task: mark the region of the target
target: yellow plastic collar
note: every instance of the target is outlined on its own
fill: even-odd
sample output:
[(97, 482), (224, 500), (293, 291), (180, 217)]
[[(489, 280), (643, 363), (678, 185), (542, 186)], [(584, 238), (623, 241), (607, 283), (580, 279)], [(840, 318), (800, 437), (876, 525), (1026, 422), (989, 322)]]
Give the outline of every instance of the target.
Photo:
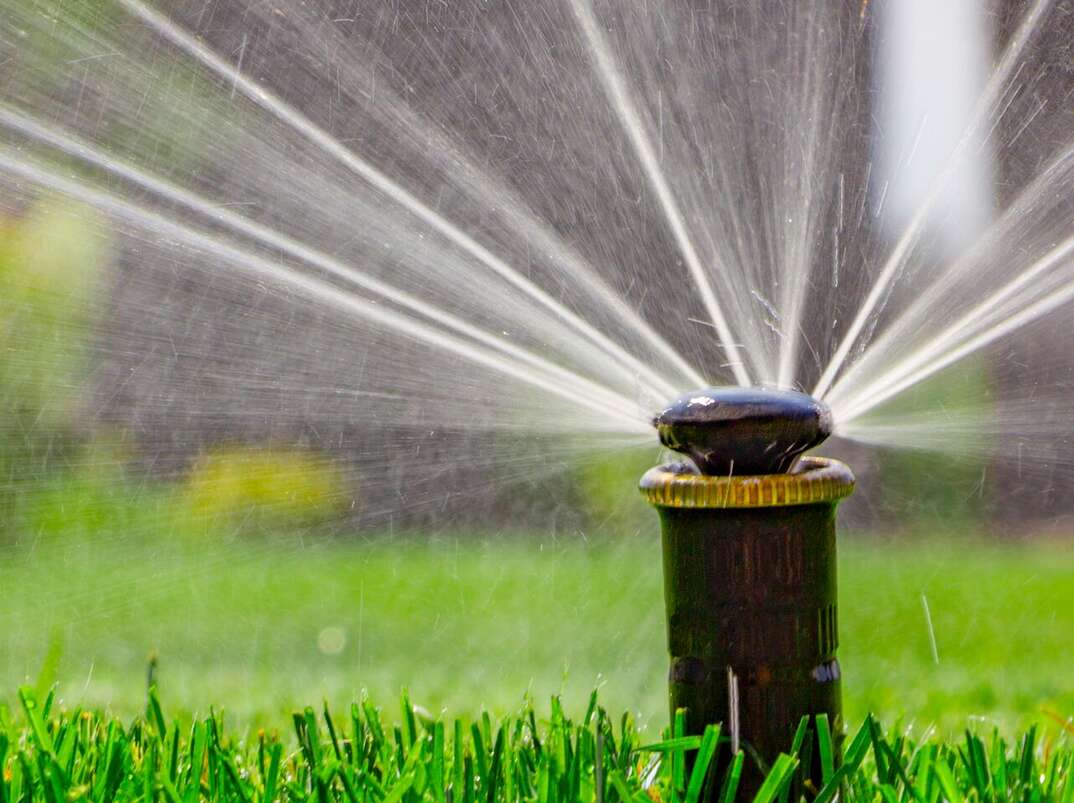
[(853, 491), (855, 479), (848, 466), (839, 461), (828, 458), (808, 456), (801, 458), (791, 473), (744, 476), (710, 476), (688, 473), (678, 473), (665, 466), (654, 467), (645, 473), (640, 482), (641, 493), (651, 504), (663, 507), (690, 508), (760, 508), (829, 503), (845, 498)]

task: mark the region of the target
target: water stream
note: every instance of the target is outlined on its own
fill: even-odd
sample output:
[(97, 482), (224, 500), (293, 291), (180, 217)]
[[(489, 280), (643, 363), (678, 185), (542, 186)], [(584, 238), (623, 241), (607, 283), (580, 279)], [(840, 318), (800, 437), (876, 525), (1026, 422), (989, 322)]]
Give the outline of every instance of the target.
[[(74, 314), (57, 329), (86, 329), (87, 375), (71, 381), (68, 417), (95, 431), (119, 431), (149, 477), (184, 476), (207, 443), (297, 443), (348, 456), (366, 515), (389, 532), (402, 514), (421, 509), (431, 518), (505, 483), (522, 487), (555, 518), (559, 503), (540, 483), (597, 457), (630, 464), (658, 458), (651, 415), (683, 391), (711, 384), (769, 385), (804, 390), (831, 404), (838, 436), (873, 447), (929, 450), (1036, 477), (1042, 493), (1071, 486), (1074, 404), (1074, 127), (1073, 16), (1063, 0), (993, 3), (982, 13), (990, 61), (957, 141), (903, 219), (889, 199), (903, 197), (936, 121), (913, 120), (915, 139), (899, 152), (884, 124), (887, 93), (876, 61), (887, 34), (878, 2), (736, 3), (570, 0), (416, 2), (189, 0), (0, 0), (0, 227), (11, 230), (45, 208), (71, 236), (39, 231), (24, 253), (100, 252), (70, 284), (87, 283), (101, 318), (87, 324)], [(982, 189), (993, 209), (982, 231), (970, 230), (949, 200), (967, 165), (980, 162), (996, 177)], [(71, 586), (66, 600), (77, 608), (99, 599), (105, 617), (130, 604), (121, 590)], [(80, 351), (59, 339), (24, 358), (31, 374)], [(187, 582), (162, 566), (153, 578), (163, 595)], [(526, 493), (496, 499), (502, 525)], [(205, 556), (205, 572), (228, 573), (228, 556)], [(23, 299), (0, 299), (0, 309), (16, 321)], [(130, 532), (100, 533), (100, 544), (134, 540)], [(282, 548), (250, 545), (250, 561)], [(963, 227), (965, 247), (946, 246)]]
[[(852, 437), (856, 420), (928, 377), (1047, 315), (1064, 314), (1072, 285), (1069, 133), (1053, 126), (1037, 151), (1053, 159), (1034, 172), (970, 253), (937, 259), (925, 231), (948, 179), (985, 141), (1003, 154), (1003, 140), (1069, 112), (1069, 75), (1038, 39), (1060, 12), (1046, 0), (1025, 6), (998, 54), (966, 131), (905, 229), (889, 248), (869, 220), (877, 188), (900, 178), (875, 174), (867, 145), (879, 132), (861, 129), (869, 81), (860, 74), (873, 29), (866, 6), (860, 13), (709, 13), (637, 3), (603, 9), (583, 0), (495, 12), (470, 7), (422, 15), (365, 10), (243, 7), (227, 25), (213, 27), (197, 4), (156, 7), (138, 0), (65, 5), (16, 4), (4, 15), (7, 67), (0, 121), (12, 142), (2, 161), (16, 198), (45, 187), (106, 210), (159, 241), (197, 242), (204, 269), (228, 270), (239, 248), (274, 281), (420, 342), (429, 353), (385, 376), (365, 374), (365, 391), (386, 391), (398, 373), (426, 379), (436, 352), (445, 351), (492, 409), (503, 405), (487, 394), (501, 382), (520, 383), (585, 412), (579, 427), (637, 433), (660, 402), (690, 386), (731, 381), (800, 387), (832, 402), (840, 432)], [(474, 397), (438, 400), (445, 421), (467, 420)], [(510, 172), (487, 155), (497, 137), (521, 152)], [(1018, 119), (1026, 95), (1044, 99), (1023, 126)], [(303, 55), (292, 71), (274, 56), (277, 46)], [(500, 103), (511, 106), (499, 135), (488, 127)], [(153, 131), (165, 104), (173, 132)], [(559, 120), (527, 108), (553, 104)], [(497, 54), (496, 69), (479, 52), (484, 45)], [(353, 347), (364, 348), (358, 323)]]

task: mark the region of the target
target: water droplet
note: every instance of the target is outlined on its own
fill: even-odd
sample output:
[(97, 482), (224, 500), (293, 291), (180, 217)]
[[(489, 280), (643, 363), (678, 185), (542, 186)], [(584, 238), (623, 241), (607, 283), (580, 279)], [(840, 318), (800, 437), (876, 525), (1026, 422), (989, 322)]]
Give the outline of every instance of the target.
[(324, 655), (337, 655), (341, 653), (346, 644), (346, 634), (342, 628), (335, 626), (330, 626), (321, 630), (317, 639), (318, 648)]

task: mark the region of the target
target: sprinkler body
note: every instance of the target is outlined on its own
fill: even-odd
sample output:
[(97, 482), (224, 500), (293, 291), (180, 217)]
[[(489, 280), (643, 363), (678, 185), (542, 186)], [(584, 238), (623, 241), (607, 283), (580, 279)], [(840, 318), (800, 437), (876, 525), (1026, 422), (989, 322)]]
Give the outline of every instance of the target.
[[(799, 454), (823, 440), (831, 429), (827, 407), (800, 393), (730, 388), (700, 391), (683, 396), (654, 419), (664, 444), (694, 457), (695, 463), (671, 463), (651, 469), (641, 480), (641, 491), (661, 516), (669, 663), (670, 710), (686, 709), (687, 734), (700, 734), (708, 723), (721, 723), (724, 733), (769, 764), (782, 752), (788, 752), (802, 717), (826, 713), (834, 739), (841, 733), (840, 671), (837, 654), (835, 507), (854, 487), (850, 470), (838, 461)], [(802, 752), (803, 774), (819, 789), (819, 760), (814, 729)], [(755, 791), (762, 777), (753, 760), (747, 760), (742, 779), (744, 793)], [(723, 747), (714, 765), (719, 774), (732, 755)]]

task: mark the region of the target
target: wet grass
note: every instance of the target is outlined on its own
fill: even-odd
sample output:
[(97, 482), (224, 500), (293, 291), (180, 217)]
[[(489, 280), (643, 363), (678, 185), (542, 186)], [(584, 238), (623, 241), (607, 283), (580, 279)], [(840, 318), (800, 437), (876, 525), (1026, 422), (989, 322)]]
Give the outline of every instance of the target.
[[(376, 700), (392, 699), (407, 686), (414, 700), (437, 715), (471, 717), (486, 708), (498, 716), (516, 710), (526, 693), (539, 702), (559, 693), (568, 711), (582, 710), (595, 684), (609, 710), (633, 712), (640, 729), (655, 735), (665, 723), (663, 618), (658, 542), (650, 533), (613, 542), (587, 543), (579, 536), (449, 535), (430, 541), (388, 539), (320, 541), (239, 537), (195, 541), (134, 520), (129, 527), (74, 536), (43, 532), (4, 548), (0, 566), (0, 699), (15, 707), (14, 689), (27, 681), (43, 692), (55, 681), (61, 700), (131, 716), (143, 709), (148, 659), (157, 655), (156, 677), (174, 713), (189, 717), (217, 704), (241, 726), (276, 725), (294, 709), (321, 698), (341, 708), (368, 689)], [(871, 711), (887, 724), (912, 725), (919, 736), (934, 725), (944, 737), (973, 727), (997, 726), (1009, 737), (1035, 723), (1054, 734), (1074, 711), (1069, 652), (1074, 630), (1074, 555), (1068, 547), (1045, 544), (1009, 546), (987, 541), (871, 541), (845, 536), (841, 548), (841, 653), (847, 714), (852, 726)]]
[[(950, 744), (919, 742), (885, 731), (870, 717), (840, 746), (823, 718), (817, 718), (815, 741), (805, 720), (785, 753), (772, 762), (755, 795), (741, 794), (740, 780), (751, 759), (741, 752), (733, 756), (719, 727), (710, 727), (701, 737), (684, 737), (677, 729), (653, 744), (637, 731), (629, 715), (612, 719), (592, 697), (583, 717), (572, 722), (555, 699), (540, 721), (531, 706), (514, 716), (447, 721), (422, 715), (404, 695), (394, 728), (369, 702), (351, 704), (346, 716), (307, 708), (294, 714), (288, 734), (229, 730), (219, 714), (184, 725), (166, 720), (156, 689), (150, 688), (144, 715), (127, 724), (92, 712), (62, 710), (50, 695), (41, 700), (26, 688), (20, 694), (20, 712), (0, 718), (0, 800), (7, 801), (228, 801), (349, 801), (353, 803), (495, 803), (571, 801), (606, 803), (689, 803), (751, 799), (758, 803), (807, 799), (825, 803), (835, 800), (933, 803), (937, 801), (1074, 801), (1074, 754), (1065, 742), (1040, 741), (1032, 730), (1012, 744), (993, 734), (989, 741), (970, 733)], [(818, 749), (816, 781), (804, 778), (799, 768), (813, 766), (807, 745)]]

